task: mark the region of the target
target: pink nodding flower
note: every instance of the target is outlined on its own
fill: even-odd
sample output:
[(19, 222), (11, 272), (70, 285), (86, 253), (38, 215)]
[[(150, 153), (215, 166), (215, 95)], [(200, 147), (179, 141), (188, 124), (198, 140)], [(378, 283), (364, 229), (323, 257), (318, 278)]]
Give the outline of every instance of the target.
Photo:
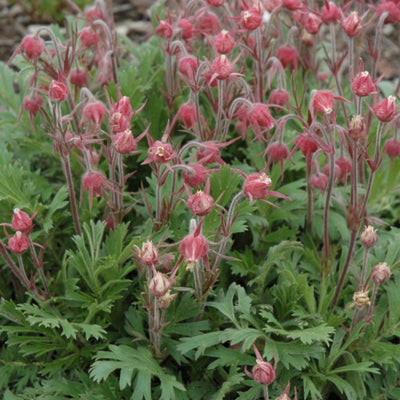
[(182, 18), (177, 22), (177, 26), (180, 30), (180, 37), (181, 35), (182, 39), (187, 40), (192, 38), (194, 34), (194, 26), (188, 19)]
[(215, 205), (214, 201), (211, 195), (202, 190), (198, 190), (195, 194), (189, 194), (189, 198), (187, 202), (187, 206), (192, 212), (194, 214), (198, 216), (206, 216), (211, 212)]
[(82, 68), (77, 67), (79, 68), (72, 69), (69, 77), (70, 83), (78, 87), (82, 87), (86, 86), (87, 82), (86, 69)]
[(352, 163), (350, 159), (345, 157), (340, 157), (335, 160), (335, 164), (339, 167), (340, 171), (339, 179), (337, 180), (346, 182), (347, 178), (347, 176), (351, 173), (352, 169)]
[(305, 18), (304, 21), (304, 27), (307, 32), (313, 35), (317, 34), (321, 28), (322, 22), (321, 18), (317, 15), (312, 13), (308, 13)]
[(245, 370), (246, 374), (256, 382), (265, 385), (269, 385), (275, 381), (276, 373), (276, 367), (277, 361), (274, 353), (274, 367), (268, 362), (263, 360), (263, 359), (256, 346), (253, 344), (253, 348), (256, 355), (256, 364), (253, 368), (251, 374), (247, 369), (246, 365)]
[(247, 114), (248, 120), (258, 131), (260, 127), (265, 128), (269, 130), (273, 128), (276, 124), (276, 120), (272, 117), (269, 110), (269, 106), (261, 103), (254, 103), (248, 110)]
[(321, 191), (322, 194), (326, 189), (328, 184), (328, 178), (325, 174), (321, 173), (317, 173), (317, 174), (311, 176), (310, 179), (310, 185), (315, 188)]
[(304, 7), (303, 0), (282, 0), (282, 5), (289, 10), (293, 11), (303, 9)]
[(16, 207), (13, 211), (13, 216), (12, 220), (11, 227), (14, 231), (20, 231), (20, 232), (29, 234), (32, 230), (33, 226), (32, 218), (25, 212), (17, 208)]
[(227, 144), (218, 144), (213, 141), (207, 141), (202, 143), (197, 149), (196, 154), (197, 160), (202, 163), (212, 163), (216, 162), (222, 165), (226, 164), (220, 156), (220, 147), (223, 147)]
[(209, 5), (213, 7), (218, 7), (222, 5), (225, 1), (226, 0), (206, 0)]
[(382, 122), (389, 122), (397, 115), (398, 111), (396, 104), (396, 98), (393, 96), (389, 96), (389, 97), (385, 99), (380, 102), (376, 103), (374, 107), (373, 106), (373, 111), (376, 117)]
[(21, 231), (17, 231), (14, 235), (14, 236), (10, 237), (8, 241), (8, 247), (10, 251), (16, 254), (22, 254), (27, 251), (30, 246), (30, 241), (28, 237), (24, 235)]
[(335, 98), (332, 90), (320, 90), (316, 92), (312, 98), (311, 105), (311, 109), (322, 113), (327, 115), (331, 114), (334, 108), (334, 100)]
[(261, 173), (256, 173), (249, 175), (246, 179), (244, 184), (243, 191), (244, 195), (250, 199), (250, 201), (255, 200), (259, 200), (263, 199), (268, 195), (270, 186), (272, 185), (272, 181), (270, 177), (263, 172)]
[(63, 101), (68, 98), (69, 91), (68, 87), (63, 83), (64, 82), (52, 80), (49, 86), (48, 93), (49, 98), (54, 101), (59, 102)]
[(205, 182), (207, 174), (207, 170), (202, 164), (198, 163), (193, 163), (195, 164), (187, 164), (188, 170), (185, 169), (182, 173), (182, 176), (186, 184), (192, 187), (195, 187)]
[(200, 13), (200, 15), (195, 20), (195, 25), (198, 31), (206, 35), (217, 34), (221, 29), (221, 24), (218, 18), (214, 13), (207, 11)]
[(27, 110), (32, 116), (35, 116), (38, 112), (43, 104), (43, 100), (41, 96), (37, 94), (33, 93), (34, 94), (28, 95), (24, 98), (23, 105), (23, 109)]
[(145, 241), (142, 245), (141, 248), (135, 245), (134, 248), (135, 251), (132, 250), (133, 254), (146, 265), (149, 266), (153, 266), (157, 264), (159, 260), (158, 250), (157, 249), (153, 242), (148, 240), (149, 241)]
[(358, 13), (354, 11), (342, 21), (341, 25), (343, 30), (346, 34), (346, 35), (350, 37), (354, 37), (358, 35), (363, 27), (362, 20), (362, 19), (358, 14)]
[(368, 71), (360, 71), (352, 81), (351, 85), (353, 93), (360, 97), (364, 97), (376, 92), (376, 86), (372, 80)]
[(84, 119), (88, 119), (95, 123), (98, 127), (99, 126), (104, 115), (106, 111), (106, 108), (104, 104), (100, 101), (92, 101), (88, 103), (87, 103), (83, 109), (82, 112), (82, 118)]
[(196, 110), (195, 106), (192, 102), (188, 102), (183, 104), (182, 104), (178, 111), (178, 116), (180, 120), (184, 123), (185, 129), (189, 129), (196, 125)]
[(376, 12), (380, 17), (383, 13), (387, 13), (387, 17), (386, 17), (384, 22), (385, 24), (392, 23), (400, 22), (400, 8), (398, 2), (399, 1), (393, 0), (394, 1), (387, 0), (386, 1), (382, 1), (377, 7), (373, 7)]
[(128, 154), (132, 153), (136, 150), (137, 144), (137, 142), (133, 136), (132, 131), (129, 129), (124, 130), (126, 131), (122, 131), (115, 134), (112, 138), (112, 142), (115, 149), (118, 153), (123, 154)]
[(331, 23), (335, 23), (341, 20), (342, 18), (342, 12), (340, 8), (339, 8), (332, 2), (325, 0), (325, 5), (322, 7), (321, 12), (321, 18), (323, 22), (327, 24)]
[(245, 10), (241, 13), (240, 24), (243, 28), (247, 30), (252, 31), (256, 29), (261, 26), (262, 22), (262, 15), (261, 10), (255, 7), (253, 7)]
[(83, 28), (79, 35), (80, 39), (84, 48), (89, 48), (92, 46), (94, 46), (100, 41), (100, 37), (96, 31), (95, 31), (90, 27), (87, 27)]
[(162, 297), (171, 289), (173, 281), (170, 279), (164, 274), (160, 272), (155, 272), (149, 284), (149, 290), (151, 294), (157, 297)]
[(275, 163), (285, 160), (288, 157), (289, 153), (288, 147), (283, 143), (277, 142), (270, 144), (267, 149), (266, 152), (271, 158), (274, 164)]
[(234, 75), (235, 68), (233, 63), (223, 54), (222, 55), (214, 59), (214, 60), (211, 65), (211, 68), (212, 76), (211, 80), (217, 79), (218, 80), (225, 80), (229, 78), (233, 73)]
[(290, 95), (287, 90), (283, 89), (276, 89), (270, 92), (268, 103), (272, 106), (273, 105), (284, 106), (288, 104), (290, 100)]
[(186, 262), (190, 265), (197, 262), (201, 259), (204, 259), (207, 255), (209, 251), (209, 243), (205, 237), (201, 233), (201, 225), (200, 223), (194, 232), (189, 234), (180, 242), (179, 251)]
[(214, 47), (218, 53), (223, 54), (227, 54), (232, 51), (235, 46), (235, 42), (233, 37), (232, 37), (228, 31), (224, 30), (222, 30), (219, 34), (214, 37), (213, 43)]
[(210, 190), (210, 182), (208, 179), (204, 191), (199, 190), (193, 195), (185, 185), (189, 198), (186, 204), (193, 213), (198, 216), (206, 216), (211, 212), (214, 207), (216, 203), (213, 199), (211, 195), (209, 194)]
[(393, 139), (388, 139), (385, 143), (384, 147), (384, 151), (387, 153), (390, 158), (392, 162), (395, 158), (400, 156), (400, 140), (396, 138), (391, 138)]
[(187, 56), (180, 58), (178, 62), (178, 70), (183, 76), (184, 77), (190, 81), (194, 81), (196, 73), (198, 69), (199, 65), (198, 60), (196, 57), (192, 56)]
[(23, 38), (21, 43), (14, 52), (9, 61), (9, 65), (18, 54), (23, 50), (27, 59), (36, 63), (38, 59), (41, 55), (45, 49), (45, 45), (43, 40), (39, 36), (35, 35), (29, 35)]
[(108, 181), (106, 177), (100, 172), (91, 170), (86, 172), (82, 177), (81, 186), (81, 196), (80, 201), (82, 201), (83, 192), (82, 189), (88, 190), (89, 194), (89, 207), (91, 210), (93, 196), (103, 196), (103, 190), (106, 189), (110, 190), (115, 191), (112, 186)]
[(284, 68), (293, 68), (297, 71), (299, 57), (297, 52), (295, 48), (293, 46), (289, 45), (282, 45), (278, 50), (276, 56), (279, 60)]
[(156, 33), (158, 37), (165, 39), (171, 39), (174, 33), (174, 29), (172, 25), (172, 19), (170, 15), (168, 15), (168, 22), (164, 20), (160, 20), (158, 16), (156, 16), (158, 23), (158, 25), (156, 29)]

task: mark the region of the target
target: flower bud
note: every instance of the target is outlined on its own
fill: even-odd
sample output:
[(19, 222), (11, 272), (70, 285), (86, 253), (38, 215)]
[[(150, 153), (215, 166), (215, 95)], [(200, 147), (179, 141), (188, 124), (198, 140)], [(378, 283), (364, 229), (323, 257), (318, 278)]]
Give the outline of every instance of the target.
[(87, 171), (82, 177), (82, 187), (88, 191), (91, 195), (101, 196), (102, 194), (102, 188), (106, 186), (107, 179), (106, 178), (101, 172), (95, 171)]
[(316, 92), (312, 98), (311, 106), (313, 110), (315, 110), (327, 115), (331, 114), (333, 110), (334, 106), (334, 95), (332, 91), (330, 90), (320, 90)]
[(181, 18), (177, 23), (177, 27), (180, 28), (181, 34), (182, 39), (186, 40), (192, 38), (194, 33), (194, 28), (192, 23), (188, 20), (184, 18)]
[(188, 102), (186, 103), (181, 105), (178, 112), (178, 116), (185, 126), (185, 129), (189, 129), (193, 127), (195, 125), (196, 121), (196, 111), (195, 106), (192, 102)]
[(282, 45), (278, 50), (276, 56), (279, 60), (284, 68), (292, 68), (297, 69), (299, 56), (296, 50), (293, 46), (289, 45)]
[(17, 231), (14, 236), (10, 237), (8, 241), (8, 247), (10, 251), (16, 254), (23, 254), (30, 246), (30, 241), (28, 237), (24, 235), (21, 231)]
[(87, 27), (83, 28), (79, 35), (80, 38), (83, 46), (86, 48), (88, 48), (95, 45), (99, 42), (100, 38), (100, 36), (90, 27)]
[(397, 157), (400, 156), (400, 140), (395, 138), (391, 138), (393, 139), (389, 139), (385, 142), (384, 149), (384, 150), (388, 155), (392, 161)]
[(174, 30), (171, 24), (163, 20), (160, 20), (159, 23), (158, 27), (156, 29), (156, 34), (160, 37), (165, 39), (169, 39), (173, 36)]
[(26, 212), (22, 211), (17, 208), (16, 207), (13, 211), (13, 215), (12, 222), (11, 226), (13, 230), (18, 231), (25, 233), (29, 233), (32, 229), (33, 227), (33, 223), (31, 218), (30, 217)]
[(155, 296), (160, 297), (164, 296), (168, 291), (170, 289), (171, 285), (167, 276), (162, 273), (159, 272), (155, 272), (154, 275), (149, 284), (149, 289), (151, 294)]
[(181, 58), (178, 63), (178, 71), (185, 77), (192, 81), (194, 80), (196, 73), (198, 69), (198, 61), (196, 57), (192, 56), (187, 56)]
[(28, 59), (36, 62), (44, 50), (45, 46), (44, 42), (41, 38), (36, 35), (31, 35), (27, 36), (22, 40), (21, 47), (24, 51)]
[(234, 38), (230, 35), (228, 31), (224, 30), (222, 30), (219, 34), (215, 36), (213, 43), (214, 47), (218, 53), (223, 54), (228, 54), (235, 47), (235, 43)]
[(371, 248), (374, 247), (378, 240), (378, 236), (375, 229), (371, 226), (366, 226), (362, 233), (360, 237), (360, 240), (363, 246), (367, 248)]
[(240, 24), (244, 29), (252, 31), (258, 28), (262, 23), (262, 16), (261, 11), (257, 8), (253, 7), (249, 9), (244, 11), (243, 11), (241, 15)]
[(290, 95), (287, 90), (283, 89), (276, 89), (272, 91), (271, 91), (268, 102), (271, 105), (275, 105), (284, 106), (289, 103), (290, 99)]
[(390, 122), (396, 115), (398, 111), (396, 104), (396, 98), (393, 96), (389, 96), (389, 97), (378, 103), (373, 107), (373, 111), (374, 111), (376, 117), (382, 122)]
[(62, 82), (53, 80), (50, 85), (49, 87), (48, 94), (50, 99), (55, 101), (60, 102), (64, 100), (68, 97), (69, 91), (67, 86)]
[(269, 106), (261, 103), (256, 103), (249, 108), (248, 115), (248, 119), (251, 124), (257, 127), (263, 127), (268, 129), (272, 129), (276, 125), (276, 121), (271, 115), (269, 110)]
[(187, 184), (192, 187), (196, 187), (200, 184), (205, 182), (206, 178), (207, 169), (201, 164), (197, 163), (193, 164), (189, 164), (188, 166), (190, 170), (191, 171), (185, 170), (183, 171), (182, 176), (186, 184)]
[(308, 157), (313, 153), (318, 150), (318, 145), (312, 137), (308, 134), (304, 133), (305, 134), (302, 134), (296, 138), (296, 143), (299, 147), (302, 153), (305, 157)]
[(116, 151), (121, 154), (127, 154), (132, 153), (136, 150), (137, 144), (137, 143), (130, 129), (126, 129), (125, 131), (119, 132), (115, 134), (112, 138), (113, 145)]
[(382, 284), (386, 283), (389, 279), (391, 275), (391, 272), (390, 268), (386, 262), (382, 262), (373, 267), (371, 273), (371, 277), (374, 282), (378, 284)]
[(344, 32), (345, 32), (347, 36), (352, 37), (353, 37), (357, 36), (360, 32), (362, 28), (362, 21), (357, 12), (353, 11), (354, 12), (351, 12), (349, 16), (344, 19), (341, 25)]
[(212, 196), (208, 194), (201, 190), (198, 190), (195, 194), (190, 196), (188, 200), (187, 205), (194, 214), (198, 216), (205, 216), (209, 214), (214, 206), (214, 202)]
[(106, 108), (104, 104), (100, 101), (92, 101), (85, 105), (82, 112), (82, 116), (83, 118), (87, 118), (94, 122), (97, 126), (99, 126), (103, 117), (104, 113), (106, 112)]
[(211, 66), (211, 71), (213, 75), (218, 80), (225, 80), (229, 78), (231, 74), (233, 74), (235, 69), (234, 64), (230, 62), (228, 58), (223, 54), (222, 55), (214, 59)]
[(138, 246), (134, 246), (135, 250), (136, 250), (137, 256), (145, 265), (149, 266), (156, 265), (158, 262), (158, 253), (157, 249), (153, 243), (152, 241), (145, 241), (140, 249)]
[(376, 87), (374, 83), (372, 81), (370, 75), (368, 71), (363, 71), (359, 73), (358, 73), (354, 79), (353, 78), (352, 85), (351, 85), (353, 93), (360, 97), (364, 97), (369, 95), (376, 91)]
[(304, 27), (307, 32), (313, 35), (317, 34), (319, 31), (322, 24), (322, 22), (321, 18), (317, 15), (312, 13), (308, 13), (304, 21)]
[(252, 372), (253, 378), (255, 382), (267, 385), (271, 384), (275, 379), (275, 370), (271, 364), (269, 362), (257, 360), (257, 364), (253, 367)]
[(323, 192), (326, 190), (328, 182), (328, 178), (325, 174), (319, 173), (316, 174), (311, 176), (310, 179), (310, 185), (315, 188)]
[(285, 159), (289, 156), (289, 152), (288, 148), (284, 143), (276, 142), (270, 145), (267, 149), (267, 153), (271, 158), (274, 164)]
[(32, 95), (27, 95), (24, 99), (23, 104), (23, 108), (28, 111), (28, 112), (34, 116), (37, 114), (43, 104), (43, 100), (42, 97), (37, 94), (30, 94)]
[(321, 18), (323, 22), (327, 24), (332, 23), (334, 23), (340, 21), (342, 17), (342, 13), (340, 9), (333, 2), (329, 2), (325, 0), (325, 5), (322, 7), (321, 12)]
[(267, 195), (272, 182), (271, 178), (263, 172), (261, 173), (257, 173), (249, 175), (246, 179), (243, 189), (243, 194), (251, 200), (256, 199), (254, 200), (259, 200), (264, 199)]
[(70, 83), (78, 87), (82, 87), (86, 85), (87, 83), (86, 70), (83, 68), (76, 68), (71, 70), (70, 75)]

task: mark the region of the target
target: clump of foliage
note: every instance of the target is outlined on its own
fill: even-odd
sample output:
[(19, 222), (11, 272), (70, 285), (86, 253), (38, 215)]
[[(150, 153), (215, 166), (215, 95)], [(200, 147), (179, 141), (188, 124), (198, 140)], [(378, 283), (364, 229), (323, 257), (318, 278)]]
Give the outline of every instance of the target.
[(202, 2), (183, 1), (180, 8), (166, 11), (161, 3), (151, 8), (155, 35), (140, 46), (116, 34), (110, 2), (99, 2), (69, 21), (65, 36), (57, 27), (44, 27), (24, 39), (7, 65), (0, 64), (1, 121), (0, 126), (0, 215), (4, 233), (0, 236), (0, 333), (1, 341), (0, 385), (6, 399), (209, 399), (400, 399), (398, 370), (400, 362), (400, 325), (398, 191), (399, 187), (398, 88), (388, 93), (388, 83), (378, 74), (383, 26), (400, 23), (398, 3), (382, 0), (376, 6), (366, 2), (246, 1), (209, 0)]

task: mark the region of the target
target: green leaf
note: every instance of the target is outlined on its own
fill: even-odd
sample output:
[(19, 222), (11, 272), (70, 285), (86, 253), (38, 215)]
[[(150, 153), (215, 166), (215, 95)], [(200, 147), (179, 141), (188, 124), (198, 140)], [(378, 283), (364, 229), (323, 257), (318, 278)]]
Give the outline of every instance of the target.
[(47, 207), (48, 209), (46, 216), (43, 223), (43, 228), (46, 233), (48, 233), (52, 227), (53, 225), (52, 221), (52, 217), (56, 211), (63, 209), (68, 203), (67, 198), (68, 200), (68, 191), (66, 187), (67, 186), (62, 186), (57, 192), (49, 206)]
[(192, 337), (182, 338), (180, 343), (177, 347), (178, 351), (185, 355), (196, 349), (196, 352), (193, 359), (197, 360), (201, 356), (202, 356), (207, 348), (214, 346), (220, 343), (221, 332), (217, 331), (216, 332), (212, 332)]

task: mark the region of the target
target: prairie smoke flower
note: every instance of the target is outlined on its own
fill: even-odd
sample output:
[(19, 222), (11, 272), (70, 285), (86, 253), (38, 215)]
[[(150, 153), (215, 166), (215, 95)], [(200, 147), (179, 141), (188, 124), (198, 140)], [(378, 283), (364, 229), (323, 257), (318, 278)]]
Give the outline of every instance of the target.
[(269, 106), (261, 103), (254, 103), (248, 108), (247, 112), (247, 116), (248, 120), (255, 128), (259, 136), (261, 136), (260, 127), (265, 128), (269, 130), (273, 128), (276, 124), (276, 120), (272, 117), (269, 110)]
[(376, 117), (382, 122), (389, 122), (395, 117), (398, 112), (398, 110), (396, 104), (396, 98), (393, 96), (389, 96), (389, 97), (376, 104), (373, 108), (373, 111)]
[(241, 13), (240, 24), (245, 30), (252, 31), (258, 28), (262, 23), (262, 15), (261, 10), (255, 7), (253, 7), (245, 10)]
[(27, 59), (36, 63), (38, 59), (41, 55), (45, 49), (45, 45), (43, 40), (37, 35), (29, 35), (25, 36), (21, 43), (14, 52), (9, 61), (9, 65), (18, 54), (22, 51), (24, 52)]
[(385, 143), (384, 147), (384, 151), (387, 153), (391, 160), (392, 162), (396, 157), (400, 156), (400, 140), (395, 138), (391, 138), (393, 139), (388, 139)]
[(235, 46), (235, 42), (233, 37), (229, 34), (229, 32), (225, 30), (222, 30), (219, 34), (214, 37), (213, 43), (214, 47), (218, 53), (223, 54), (227, 54), (231, 51), (232, 51)]
[(334, 100), (335, 98), (333, 92), (330, 90), (321, 90), (316, 92), (312, 98), (311, 105), (311, 109), (322, 113), (328, 115), (332, 113), (334, 106)]
[(282, 0), (282, 5), (289, 10), (293, 11), (302, 9), (303, 8), (304, 8), (303, 0)]
[(271, 158), (274, 163), (278, 163), (276, 162), (282, 161), (288, 157), (289, 153), (288, 147), (283, 143), (277, 142), (271, 144), (270, 145), (267, 149), (266, 152)]
[(122, 131), (115, 134), (112, 138), (112, 142), (115, 149), (118, 153), (123, 154), (127, 154), (132, 153), (136, 150), (137, 144), (137, 143), (130, 129), (126, 129), (125, 131)]
[(153, 266), (157, 264), (159, 259), (158, 255), (158, 251), (156, 247), (151, 240), (147, 240), (142, 244), (141, 248), (135, 245), (134, 248), (135, 251), (132, 250), (133, 254), (146, 265), (149, 266)]
[(266, 385), (269, 385), (275, 381), (276, 367), (277, 361), (274, 353), (274, 367), (268, 362), (263, 360), (263, 359), (256, 346), (253, 344), (253, 349), (256, 355), (256, 364), (253, 368), (251, 374), (247, 369), (247, 365), (245, 368), (245, 373), (256, 382)]
[(316, 174), (311, 176), (310, 179), (310, 185), (315, 188), (321, 191), (322, 194), (325, 190), (326, 190), (328, 182), (328, 176), (322, 173), (318, 173)]
[(350, 37), (354, 37), (358, 35), (363, 27), (362, 20), (362, 19), (358, 14), (358, 13), (354, 11), (342, 21), (341, 25), (343, 30), (346, 34), (346, 35)]
[(164, 164), (170, 161), (175, 158), (176, 154), (171, 144), (165, 142), (164, 139), (158, 140), (154, 142), (150, 135), (148, 135), (148, 127), (145, 132), (147, 136), (149, 145), (148, 154), (148, 158), (142, 162), (142, 165), (148, 164), (152, 162), (156, 164)]
[(198, 31), (204, 34), (210, 35), (211, 34), (215, 34), (220, 31), (221, 31), (221, 24), (218, 18), (214, 13), (206, 11), (207, 12), (202, 12), (195, 20), (195, 25)]
[(170, 289), (172, 285), (172, 283), (168, 277), (164, 274), (160, 272), (155, 272), (149, 284), (149, 290), (151, 294), (157, 297), (161, 297), (165, 295)]
[(87, 82), (86, 70), (83, 68), (79, 68), (79, 67), (71, 70), (69, 78), (71, 84), (72, 84), (78, 87), (82, 87), (86, 86)]
[(391, 271), (389, 266), (386, 262), (382, 262), (373, 267), (371, 273), (371, 277), (374, 282), (378, 284), (382, 284), (386, 283), (389, 279), (391, 275)]
[(395, 23), (400, 21), (400, 8), (398, 2), (399, 1), (393, 1), (388, 0), (380, 2), (380, 3), (377, 7), (373, 7), (379, 16), (387, 12), (387, 15), (384, 22), (386, 24), (391, 23)]
[[(193, 232), (184, 237), (180, 243), (179, 247), (179, 251), (182, 257), (188, 264), (188, 269), (191, 269), (202, 258), (205, 262), (208, 266), (208, 260), (207, 255), (209, 251), (209, 243), (205, 237), (201, 233), (201, 228), (202, 224), (200, 223)], [(196, 220), (191, 220), (191, 226), (192, 222)], [(193, 224), (195, 227), (195, 222)]]
[(104, 104), (100, 101), (92, 101), (88, 103), (87, 103), (83, 109), (82, 112), (82, 118), (84, 119), (88, 119), (95, 123), (95, 125), (99, 126), (104, 115), (106, 111), (106, 108)]
[(281, 198), (288, 200), (290, 200), (290, 198), (282, 194), (275, 191), (270, 191), (269, 189), (272, 184), (271, 178), (263, 172), (251, 174), (245, 178), (243, 189), (243, 194), (248, 197), (251, 204), (255, 200), (262, 200), (272, 205), (274, 205), (265, 199), (265, 197), (270, 196)]
[(196, 111), (195, 106), (192, 102), (188, 102), (186, 103), (181, 105), (181, 106), (178, 111), (178, 116), (180, 120), (184, 123), (185, 129), (189, 129), (193, 127), (195, 125), (196, 121)]
[(182, 172), (182, 176), (186, 184), (192, 187), (195, 187), (205, 182), (206, 178), (207, 170), (202, 164), (198, 163), (193, 163), (195, 164), (188, 164), (186, 169)]
[(30, 115), (35, 116), (38, 112), (43, 104), (43, 100), (41, 96), (37, 94), (33, 93), (33, 94), (25, 96), (22, 107), (27, 111), (28, 111)]
[(170, 14), (168, 16), (168, 22), (164, 20), (160, 20), (158, 16), (156, 16), (158, 23), (158, 25), (156, 29), (156, 33), (158, 37), (165, 39), (171, 39), (174, 33), (174, 29), (172, 25), (172, 18)]
[(199, 190), (194, 194), (189, 193), (189, 198), (187, 202), (187, 206), (192, 212), (194, 214), (198, 216), (205, 216), (209, 214), (215, 205), (214, 201), (211, 195), (204, 191)]
[(226, 0), (206, 0), (209, 5), (213, 7), (218, 7), (222, 5), (225, 1)]
[(364, 138), (364, 139), (368, 136), (368, 132), (366, 130), (367, 123), (365, 118), (361, 115), (354, 115), (351, 121), (348, 132), (349, 136), (354, 139), (359, 139)]
[(215, 79), (220, 80), (225, 80), (227, 79), (234, 73), (235, 69), (234, 64), (223, 54), (222, 55), (214, 59), (214, 60), (211, 65), (211, 72), (212, 74), (211, 81)]
[(214, 141), (208, 141), (200, 143), (197, 149), (196, 153), (196, 157), (199, 163), (207, 164), (216, 162), (221, 165), (225, 165), (224, 161), (220, 155), (220, 148), (225, 147), (229, 145), (238, 139), (238, 137), (227, 142), (222, 143), (218, 143)]
[(187, 40), (192, 38), (194, 34), (194, 26), (188, 19), (182, 18), (177, 22), (177, 26), (180, 30), (182, 39)]
[(191, 82), (195, 80), (196, 73), (198, 69), (199, 64), (197, 58), (193, 56), (186, 56), (181, 58), (180, 58), (178, 62), (178, 71), (181, 73), (183, 77)]
[(20, 231), (18, 231), (13, 235), (15, 236), (10, 237), (8, 241), (8, 246), (9, 250), (15, 254), (22, 254), (26, 252), (30, 246), (30, 242), (29, 238)]
[(339, 8), (332, 2), (325, 0), (325, 5), (322, 7), (321, 12), (321, 18), (323, 22), (327, 24), (330, 23), (334, 23), (340, 21), (342, 18), (342, 12), (340, 8)]
[(335, 160), (335, 165), (339, 167), (340, 171), (338, 179), (340, 181), (346, 181), (348, 174), (350, 174), (352, 169), (352, 164), (350, 160), (348, 158), (344, 157), (340, 157)]
[(93, 196), (102, 196), (104, 189), (110, 190), (115, 192), (115, 190), (102, 173), (97, 171), (89, 170), (82, 176), (81, 187), (81, 195), (80, 201), (82, 201), (83, 192), (82, 189), (88, 190), (89, 196), (89, 207), (91, 210)]
[(312, 13), (308, 13), (304, 20), (303, 24), (306, 31), (311, 34), (314, 35), (318, 33), (322, 24), (322, 22), (321, 18), (317, 15)]
[(375, 92), (376, 90), (376, 86), (373, 82), (368, 71), (360, 71), (352, 81), (351, 85), (353, 93), (360, 97), (364, 97), (369, 95)]
[(371, 248), (374, 247), (377, 242), (379, 238), (377, 234), (375, 229), (371, 226), (366, 226), (361, 234), (360, 239), (362, 245), (367, 248)]
[(283, 89), (276, 89), (270, 92), (268, 103), (274, 105), (284, 106), (289, 103), (290, 99), (290, 95), (287, 90)]
[(13, 216), (12, 220), (11, 227), (14, 231), (19, 231), (23, 233), (28, 233), (32, 230), (33, 226), (32, 218), (25, 212), (17, 208), (16, 207), (13, 211)]
[(90, 27), (85, 27), (80, 31), (79, 36), (80, 39), (84, 48), (91, 48), (89, 47), (94, 46), (99, 42), (100, 38), (100, 37), (96, 31), (95, 31)]
[(49, 86), (48, 93), (49, 98), (54, 101), (59, 102), (63, 101), (68, 97), (69, 91), (68, 87), (63, 83), (64, 82), (52, 80)]
[(297, 70), (299, 57), (297, 52), (295, 48), (293, 46), (289, 45), (282, 45), (278, 50), (276, 56), (279, 60), (284, 68), (291, 67)]

